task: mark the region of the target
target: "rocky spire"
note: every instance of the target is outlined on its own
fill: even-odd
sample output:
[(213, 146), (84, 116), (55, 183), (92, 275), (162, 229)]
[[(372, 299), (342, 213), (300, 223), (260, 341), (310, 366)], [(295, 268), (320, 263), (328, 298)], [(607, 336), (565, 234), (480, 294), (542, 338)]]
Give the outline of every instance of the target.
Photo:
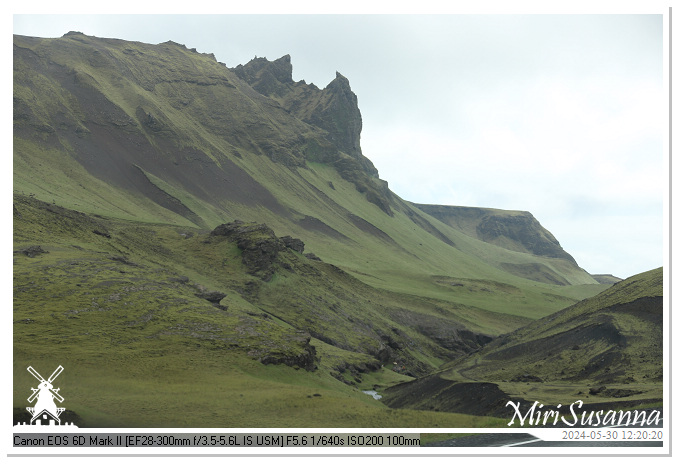
[(356, 95), (351, 89), (348, 79), (337, 71), (335, 79), (329, 83), (323, 91), (328, 97), (325, 104), (319, 104), (314, 110), (309, 118), (309, 122), (322, 128), (329, 132), (331, 141), (340, 149), (358, 161), (364, 171), (370, 176), (377, 177), (378, 172), (371, 161), (363, 156), (360, 144), (360, 136), (362, 128), (362, 119), (358, 104), (358, 99)]

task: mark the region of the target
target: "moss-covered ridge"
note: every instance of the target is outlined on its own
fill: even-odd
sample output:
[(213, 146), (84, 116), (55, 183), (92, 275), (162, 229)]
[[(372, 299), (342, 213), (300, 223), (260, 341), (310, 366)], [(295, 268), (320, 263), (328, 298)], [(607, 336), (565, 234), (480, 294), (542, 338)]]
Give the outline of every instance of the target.
[(575, 264), (575, 260), (563, 249), (555, 237), (536, 220), (531, 213), (524, 211), (510, 211), (487, 208), (417, 204), (418, 208), (430, 215), (468, 235), (510, 250), (548, 257), (565, 259)]
[[(659, 268), (629, 278), (615, 284), (603, 292), (507, 335), (488, 346), (480, 356), (479, 363), (468, 371), (472, 376), (485, 371), (484, 378), (495, 379), (520, 376), (516, 369), (523, 369), (522, 373), (537, 377), (545, 381), (584, 381), (602, 384), (613, 383), (662, 382), (663, 362), (662, 344), (663, 324), (663, 269)], [(495, 360), (501, 359), (516, 368), (500, 373), (494, 368), (488, 369), (480, 359)]]
[[(553, 406), (581, 400), (590, 408), (630, 407), (663, 401), (663, 269), (659, 268), (623, 280), (602, 293), (528, 325), (511, 333), (500, 336), (476, 352), (443, 366), (440, 372), (414, 382), (390, 389), (385, 394), (387, 403), (399, 407), (424, 408), (434, 405), (441, 410), (469, 413), (473, 411), (453, 392), (461, 388), (469, 391), (490, 388), (495, 392), (484, 399), (485, 405), (479, 412), (501, 415), (509, 413), (504, 406), (510, 397), (530, 406), (534, 401)], [(410, 397), (414, 391), (428, 391), (430, 395)]]
[[(513, 255), (469, 241), (445, 221), (440, 222), (393, 194), (361, 151), (359, 142), (361, 120), (356, 98), (346, 78), (339, 75), (324, 89), (292, 80), (289, 56), (270, 62), (262, 57), (231, 70), (211, 55), (199, 53), (173, 42), (154, 45), (68, 33), (63, 38), (47, 39), (14, 36), (14, 191), (81, 211), (133, 220), (211, 227), (236, 219), (267, 223), (317, 246), (335, 236), (351, 239), (324, 249), (327, 259), (351, 256), (354, 261), (386, 244), (418, 258), (406, 267), (428, 267), (436, 261), (461, 261), (452, 247), (483, 262), (462, 267), (467, 275), (489, 264), (494, 279), (507, 280), (507, 274), (548, 283), (567, 284), (593, 284), (597, 283), (564, 255), (540, 254), (537, 261), (522, 250)], [(440, 241), (424, 255), (422, 232)], [(422, 269), (426, 274), (446, 274), (440, 265), (437, 269)], [(501, 246), (507, 238), (501, 235), (491, 244)], [(400, 267), (399, 263), (390, 262), (384, 268)], [(372, 242), (374, 237), (384, 238), (377, 245)], [(372, 268), (370, 275), (383, 272)]]
[(170, 336), (181, 344), (196, 341), (216, 349), (238, 351), (264, 363), (280, 363), (312, 370), (318, 365), (313, 339), (348, 354), (345, 359), (325, 365), (337, 376), (350, 367), (358, 378), (361, 371), (373, 371), (387, 363), (399, 366), (398, 370), (415, 376), (433, 369), (437, 360), (474, 350), (491, 338), (477, 335), (477, 328), (459, 315), (456, 307), (370, 288), (345, 272), (305, 251), (304, 242), (291, 236), (277, 237), (272, 229), (263, 224), (236, 221), (220, 225), (210, 232), (173, 226), (140, 224), (95, 217), (23, 196), (14, 197), (14, 285), (15, 349), (32, 351), (49, 350), (49, 337), (33, 346), (30, 339), (45, 329), (67, 340), (78, 340), (71, 349), (76, 350), (90, 343), (97, 347), (103, 332), (115, 344), (136, 344), (142, 337), (164, 346)]

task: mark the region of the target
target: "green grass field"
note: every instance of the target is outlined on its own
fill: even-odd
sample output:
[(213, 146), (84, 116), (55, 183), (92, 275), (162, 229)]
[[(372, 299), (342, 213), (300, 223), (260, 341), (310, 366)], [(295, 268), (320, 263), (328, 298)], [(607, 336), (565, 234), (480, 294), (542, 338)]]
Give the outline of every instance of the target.
[[(256, 298), (243, 292), (256, 279), (245, 272), (240, 260), (240, 250), (231, 242), (209, 238), (200, 231), (184, 227), (106, 219), (80, 214), (24, 197), (17, 197), (14, 227), (14, 403), (17, 408), (24, 406), (34, 380), (25, 368), (29, 365), (45, 373), (63, 364), (65, 372), (60, 379), (68, 409), (77, 412), (85, 426), (248, 427), (457, 427), (497, 425), (497, 420), (438, 412), (391, 410), (360, 390), (381, 389), (409, 379), (391, 362), (376, 371), (360, 368), (375, 361), (369, 350), (380, 345), (373, 332), (387, 333), (395, 326), (411, 344), (401, 362), (433, 369), (442, 364), (444, 351), (408, 322), (423, 323), (434, 317), (453, 319), (490, 331), (501, 330), (502, 315), (411, 294), (374, 288), (327, 264), (309, 261), (293, 253), (284, 256), (292, 271), (280, 268), (269, 282), (259, 282)], [(305, 346), (296, 332), (305, 325), (333, 341), (333, 345), (312, 337), (318, 368), (313, 371), (285, 365), (262, 365), (261, 356), (285, 358), (304, 354)], [(220, 309), (195, 295), (206, 289), (226, 292)], [(46, 252), (30, 257), (21, 252), (34, 244)], [(488, 283), (506, 292), (509, 287)]]

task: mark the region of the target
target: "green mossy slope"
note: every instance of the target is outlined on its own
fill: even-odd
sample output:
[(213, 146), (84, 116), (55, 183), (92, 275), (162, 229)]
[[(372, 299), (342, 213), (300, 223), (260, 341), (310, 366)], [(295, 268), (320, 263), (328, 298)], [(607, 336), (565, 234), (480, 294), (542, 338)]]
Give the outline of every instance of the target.
[(69, 33), (53, 40), (14, 36), (13, 267), (14, 406), (21, 409), (34, 379), (25, 371), (28, 364), (45, 373), (62, 364), (69, 406), (87, 426), (334, 426), (476, 426), (495, 422), (455, 414), (390, 410), (359, 390), (379, 389), (424, 376), (483, 347), (493, 339), (607, 289), (581, 268), (532, 217), (507, 225), (517, 214), (495, 210), (494, 219), (460, 222), (402, 199), (390, 191), (360, 147), (361, 115), (347, 79), (339, 74), (325, 89), (292, 80), (290, 58), (258, 59), (235, 69), (173, 41), (155, 45)]

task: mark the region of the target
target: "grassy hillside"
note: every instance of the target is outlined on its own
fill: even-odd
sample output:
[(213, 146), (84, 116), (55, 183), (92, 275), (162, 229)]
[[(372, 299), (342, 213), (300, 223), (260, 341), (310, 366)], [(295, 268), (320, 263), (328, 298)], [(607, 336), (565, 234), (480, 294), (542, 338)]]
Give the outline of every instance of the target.
[(325, 89), (292, 80), (289, 56), (272, 62), (260, 58), (233, 70), (207, 55), (172, 42), (155, 45), (69, 33), (57, 40), (14, 36), (14, 263), (14, 406), (22, 410), (34, 378), (25, 371), (28, 364), (45, 373), (62, 364), (71, 377), (62, 377), (69, 404), (85, 425), (156, 426), (467, 426), (497, 422), (442, 412), (393, 411), (359, 391), (390, 386), (427, 375), (506, 334), (608, 288), (584, 271), (530, 214), (489, 210), (472, 220), (451, 206), (428, 210), (394, 195), (359, 147), (360, 113), (347, 79), (339, 74)]
[[(519, 366), (531, 375), (541, 378), (544, 382), (565, 380), (584, 381), (600, 384), (615, 383), (662, 382), (663, 358), (662, 349), (663, 269), (659, 268), (632, 277), (616, 284), (602, 293), (525, 327), (486, 347), (487, 358), (509, 360), (511, 366)], [(496, 368), (484, 372), (483, 362), (479, 362), (467, 371), (468, 375), (492, 379), (512, 377), (515, 372), (510, 368), (500, 374)]]
[[(451, 391), (458, 389), (472, 391), (485, 388), (493, 393), (484, 396), (483, 406), (477, 405), (476, 413), (507, 414), (504, 405), (509, 398), (519, 398), (529, 405), (534, 401), (554, 405), (582, 400), (587, 404), (609, 403), (623, 405), (656, 404), (662, 401), (663, 361), (663, 269), (659, 268), (623, 280), (605, 291), (552, 315), (533, 322), (514, 332), (500, 336), (476, 352), (443, 365), (438, 373), (413, 383), (394, 387), (385, 394), (387, 403), (404, 407), (422, 408), (435, 404), (438, 410), (470, 411)], [(429, 395), (423, 398), (410, 396), (415, 391), (428, 391)]]
[[(348, 113), (346, 95), (352, 95), (345, 77), (322, 91), (302, 82), (285, 84), (291, 88), (285, 99), (263, 96), (210, 55), (199, 54), (173, 42), (155, 45), (89, 37), (74, 32), (59, 39), (37, 39), (15, 36), (15, 120), (14, 191), (78, 210), (130, 220), (210, 227), (236, 219), (271, 223), (277, 229), (300, 237), (333, 259), (340, 257), (364, 267), (361, 257), (389, 246), (380, 262), (368, 263), (369, 275), (400, 267), (404, 257), (417, 274), (446, 275), (454, 261), (460, 268), (460, 275), (483, 276), (495, 272), (500, 280), (512, 279), (507, 273), (532, 278), (525, 269), (538, 268), (560, 283), (597, 285), (596, 281), (572, 263), (487, 247), (434, 220), (387, 190), (358, 149), (349, 149), (356, 135), (348, 115), (331, 119), (333, 107)], [(349, 141), (341, 138), (336, 127), (345, 125)], [(499, 270), (477, 269), (479, 261)], [(357, 106), (352, 114), (361, 120)]]
[(303, 426), (478, 426), (484, 419), (448, 414), (422, 414), (392, 411), (358, 390), (380, 388), (409, 379), (479, 343), (454, 306), (443, 307), (431, 301), (373, 289), (331, 265), (315, 260), (285, 246), (272, 261), (244, 260), (251, 244), (267, 239), (278, 241), (264, 225), (238, 224), (232, 238), (168, 225), (152, 225), (90, 216), (25, 197), (16, 197), (14, 216), (14, 405), (20, 412), (35, 379), (25, 370), (28, 364), (43, 372), (63, 364), (66, 373), (59, 385), (69, 393), (67, 405), (84, 426), (298, 427)]
[(561, 248), (560, 244), (553, 235), (542, 227), (539, 223), (529, 212), (521, 211), (510, 211), (486, 208), (417, 204), (418, 208), (465, 234), (510, 250), (550, 257), (561, 258), (574, 262), (573, 258)]

